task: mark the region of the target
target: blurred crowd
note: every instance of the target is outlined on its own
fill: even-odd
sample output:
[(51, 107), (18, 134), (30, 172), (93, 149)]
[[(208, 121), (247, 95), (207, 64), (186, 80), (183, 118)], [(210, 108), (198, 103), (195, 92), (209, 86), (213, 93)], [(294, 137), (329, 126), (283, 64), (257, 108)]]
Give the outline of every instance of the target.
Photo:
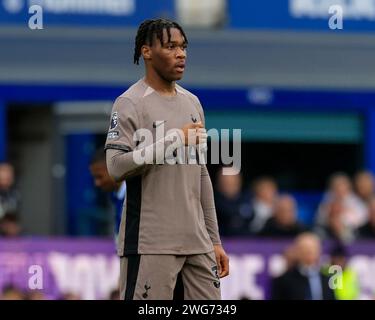
[(281, 238), (292, 238), (306, 231), (310, 231), (316, 234), (323, 240), (335, 240), (347, 244), (359, 239), (369, 238), (375, 240), (375, 180), (372, 172), (362, 171), (358, 172), (352, 179), (344, 173), (335, 173), (328, 180), (327, 187), (320, 202), (316, 207), (313, 223), (308, 225), (299, 219), (298, 210), (298, 203), (292, 194), (280, 192), (277, 182), (271, 177), (261, 177), (252, 182), (250, 189), (244, 191), (242, 174), (223, 175), (221, 169), (217, 176), (217, 182), (215, 188), (215, 199), (220, 231), (223, 236), (243, 236)]
[[(350, 243), (358, 239), (375, 239), (375, 179), (373, 173), (366, 171), (359, 171), (352, 179), (344, 173), (335, 173), (327, 180), (327, 188), (322, 195), (320, 203), (316, 205), (313, 221), (307, 224), (299, 216), (299, 204), (292, 193), (280, 192), (277, 181), (271, 177), (266, 176), (257, 178), (249, 184), (245, 183), (241, 173), (222, 175), (222, 169), (217, 172), (215, 191), (215, 200), (220, 232), (223, 237), (239, 236), (248, 237), (292, 238), (305, 231), (311, 231), (315, 233), (323, 240), (337, 240), (344, 243)], [(13, 166), (8, 163), (0, 163), (0, 237), (15, 237), (23, 235), (23, 230), (18, 213), (20, 208), (20, 196), (15, 183), (15, 175)], [(98, 179), (94, 175), (96, 184)]]
[[(5, 285), (0, 293), (0, 300), (81, 300), (80, 296), (76, 294), (71, 292), (67, 292), (62, 294), (58, 297), (50, 297), (46, 295), (42, 290), (29, 290), (25, 291), (12, 284), (8, 284), (10, 285)], [(118, 289), (113, 289), (105, 300), (119, 300), (120, 294)]]
[(18, 213), (20, 204), (20, 198), (19, 193), (15, 185), (15, 178), (14, 167), (9, 163), (0, 163), (0, 236), (5, 237), (13, 237), (20, 236), (22, 231)]
[[(229, 175), (222, 175), (222, 168), (218, 172), (214, 184), (216, 208), (221, 236), (227, 237), (283, 238), (293, 240), (283, 253), (286, 263), (284, 272), (271, 280), (271, 299), (360, 299), (360, 291), (357, 274), (347, 264), (347, 246), (358, 239), (375, 239), (375, 179), (373, 173), (366, 171), (360, 171), (351, 178), (346, 173), (336, 173), (328, 178), (326, 191), (324, 191), (313, 215), (312, 223), (307, 224), (300, 218), (298, 202), (292, 193), (281, 192), (276, 180), (266, 176), (257, 178), (249, 184), (245, 183), (242, 174), (234, 172)], [(0, 163), (0, 236), (10, 238), (24, 235), (19, 218), (20, 196), (17, 190), (14, 168), (10, 163)], [(25, 292), (10, 284), (3, 287), (0, 293), (0, 299), (23, 300), (37, 300), (50, 299), (41, 291), (35, 290)], [(342, 273), (340, 280), (344, 282), (341, 288), (333, 288), (329, 285), (331, 265), (341, 267)], [(330, 250), (330, 260), (321, 265), (321, 242), (329, 239), (334, 245)], [(79, 300), (80, 297), (72, 293), (66, 293), (57, 298), (61, 300)], [(119, 298), (118, 290), (113, 290), (106, 299), (115, 300)], [(97, 182), (97, 174), (93, 174), (96, 187), (102, 187)], [(95, 172), (93, 168), (91, 163), (90, 171)]]
[(361, 287), (358, 274), (348, 263), (349, 254), (346, 248), (343, 244), (338, 242), (333, 244), (330, 249), (328, 259), (322, 262), (322, 251), (321, 240), (315, 233), (309, 232), (305, 232), (298, 235), (294, 240), (292, 244), (287, 247), (283, 253), (286, 263), (285, 270), (278, 276), (271, 279), (270, 299), (275, 300), (346, 300), (375, 299), (375, 296), (364, 296), (361, 291)]
[[(244, 182), (241, 174), (224, 175), (221, 169), (216, 176), (215, 195), (216, 206), (220, 231), (223, 236), (230, 237), (253, 237), (257, 238), (288, 239), (293, 240), (291, 245), (287, 247), (283, 253), (285, 264), (285, 270), (279, 275), (271, 279), (270, 299), (281, 300), (342, 300), (375, 299), (375, 294), (364, 294), (361, 290), (358, 274), (348, 265), (349, 256), (348, 245), (360, 239), (375, 239), (375, 179), (373, 173), (366, 171), (357, 172), (351, 179), (347, 174), (339, 172), (328, 178), (327, 187), (313, 213), (312, 223), (308, 224), (303, 222), (299, 215), (299, 205), (295, 197), (290, 193), (280, 192), (277, 181), (271, 177), (260, 177), (252, 182), (249, 189), (244, 188)], [(322, 261), (322, 243), (327, 240), (331, 245), (328, 254), (328, 260)]]

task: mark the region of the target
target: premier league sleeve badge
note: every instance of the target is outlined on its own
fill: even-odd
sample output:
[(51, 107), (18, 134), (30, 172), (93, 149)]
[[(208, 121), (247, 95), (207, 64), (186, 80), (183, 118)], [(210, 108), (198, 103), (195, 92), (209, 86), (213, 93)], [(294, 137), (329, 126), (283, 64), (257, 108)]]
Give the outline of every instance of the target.
[(110, 130), (112, 130), (116, 128), (118, 124), (118, 112), (115, 112), (112, 114), (110, 126)]

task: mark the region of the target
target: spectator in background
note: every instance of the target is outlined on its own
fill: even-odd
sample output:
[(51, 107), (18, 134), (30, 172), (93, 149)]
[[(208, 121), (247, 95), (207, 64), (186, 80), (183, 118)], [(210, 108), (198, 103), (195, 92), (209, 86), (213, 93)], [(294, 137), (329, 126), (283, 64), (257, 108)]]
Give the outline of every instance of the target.
[(322, 225), (317, 225), (314, 230), (319, 235), (322, 240), (334, 240), (345, 243), (351, 242), (354, 238), (354, 230), (349, 227), (345, 222), (345, 209), (342, 201), (338, 200), (333, 200), (326, 204), (326, 210), (327, 220), (326, 224)]
[(19, 222), (18, 214), (17, 213), (9, 212), (4, 215), (4, 216), (0, 218), (0, 236), (2, 237), (6, 237), (10, 238), (13, 237), (17, 237), (21, 235), (21, 230), (22, 230), (21, 226)]
[(282, 264), (278, 264), (271, 272), (271, 274), (278, 276), (284, 273), (289, 270), (291, 270), (296, 266), (297, 260), (296, 251), (294, 243), (292, 243), (287, 245), (281, 253), (281, 255), (283, 259)]
[(109, 299), (110, 300), (120, 300), (120, 294), (119, 289), (114, 289), (110, 292)]
[(357, 273), (351, 268), (347, 265), (348, 259), (348, 254), (346, 248), (342, 244), (338, 243), (333, 247), (330, 253), (330, 264), (324, 268), (324, 272), (328, 277), (334, 274), (338, 275), (337, 271), (329, 269), (332, 266), (341, 268), (341, 278), (337, 281), (334, 282), (337, 287), (333, 289), (337, 300), (355, 300), (359, 299), (360, 289)]
[(272, 280), (271, 293), (271, 298), (274, 300), (334, 300), (335, 298), (333, 290), (329, 286), (329, 278), (322, 272), (320, 267), (321, 245), (319, 238), (314, 233), (304, 233), (295, 238), (296, 262), (295, 266), (280, 276)]
[(90, 166), (90, 171), (93, 178), (95, 186), (101, 189), (102, 191), (110, 193), (111, 197), (111, 201), (113, 205), (114, 209), (114, 218), (115, 224), (114, 232), (116, 240), (118, 234), (121, 221), (122, 209), (126, 194), (126, 185), (125, 181), (121, 183), (115, 182), (109, 174), (107, 169), (105, 151), (101, 148), (96, 151), (91, 161)]
[(253, 234), (257, 234), (264, 226), (266, 222), (272, 215), (274, 208), (275, 201), (277, 194), (278, 190), (276, 182), (272, 178), (268, 177), (260, 177), (254, 181), (252, 189), (254, 195), (251, 201), (251, 205), (252, 219), (250, 222), (250, 229)]
[(277, 198), (274, 209), (273, 214), (266, 222), (264, 226), (259, 233), (259, 236), (279, 238), (292, 238), (305, 231), (305, 227), (297, 221), (296, 208), (296, 203), (293, 197), (287, 195), (283, 195)]
[(58, 299), (59, 300), (63, 300), (68, 301), (72, 300), (73, 301), (77, 300), (81, 300), (81, 297), (79, 295), (72, 292), (66, 292), (62, 294)]
[(367, 223), (360, 227), (357, 231), (357, 238), (362, 239), (375, 239), (375, 197), (374, 197), (370, 200), (369, 205), (369, 219)]
[(295, 266), (297, 262), (297, 252), (294, 244), (290, 244), (292, 245), (287, 246), (285, 250), (283, 252), (283, 256), (285, 260), (285, 270), (292, 270)]
[[(246, 216), (242, 211), (245, 203), (249, 203), (242, 192), (242, 174), (233, 171), (232, 174), (224, 175), (222, 169), (220, 169), (217, 176), (217, 184), (215, 190), (215, 205), (217, 213), (219, 229), (223, 236), (244, 235), (244, 227)], [(227, 170), (231, 170), (229, 167)]]
[(375, 194), (375, 184), (374, 177), (372, 173), (368, 171), (359, 171), (354, 177), (354, 189), (356, 193), (356, 195), (363, 201), (364, 207), (368, 203)]
[(18, 288), (11, 284), (3, 287), (2, 292), (0, 296), (0, 300), (25, 300), (25, 296), (22, 290), (18, 289)]
[(366, 206), (362, 202), (353, 192), (351, 182), (348, 176), (342, 173), (336, 173), (330, 178), (328, 191), (325, 195), (322, 202), (319, 206), (318, 210), (316, 224), (322, 226), (327, 226), (331, 201), (340, 201), (342, 204), (342, 211), (343, 209), (342, 218), (345, 225), (352, 230), (354, 230), (367, 221), (368, 215)]
[(38, 290), (31, 290), (26, 293), (26, 297), (25, 300), (47, 300), (47, 298), (43, 292), (44, 291)]
[(19, 194), (14, 185), (15, 184), (14, 169), (12, 165), (8, 163), (0, 163), (0, 218), (7, 212), (16, 212), (19, 208)]

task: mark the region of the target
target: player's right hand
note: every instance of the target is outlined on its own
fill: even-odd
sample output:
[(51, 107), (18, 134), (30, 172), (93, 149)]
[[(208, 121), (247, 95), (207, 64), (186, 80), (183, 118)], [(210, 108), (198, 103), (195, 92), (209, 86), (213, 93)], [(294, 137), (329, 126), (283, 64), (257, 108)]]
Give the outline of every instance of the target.
[(199, 123), (189, 123), (183, 126), (182, 130), (184, 135), (185, 142), (185, 146), (191, 145), (202, 144), (206, 143), (207, 139), (207, 134), (206, 130), (203, 126), (202, 122), (197, 122)]

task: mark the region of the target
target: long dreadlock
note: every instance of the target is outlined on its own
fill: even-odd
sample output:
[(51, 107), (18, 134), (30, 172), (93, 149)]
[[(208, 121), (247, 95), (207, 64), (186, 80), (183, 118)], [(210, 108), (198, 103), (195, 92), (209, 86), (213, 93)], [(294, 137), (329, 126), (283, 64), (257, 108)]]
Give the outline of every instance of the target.
[(139, 60), (141, 56), (141, 50), (142, 46), (146, 44), (152, 46), (153, 42), (154, 35), (158, 38), (163, 46), (163, 30), (166, 29), (168, 37), (169, 42), (171, 38), (170, 28), (175, 28), (179, 30), (184, 38), (186, 43), (188, 43), (187, 37), (186, 37), (185, 33), (180, 25), (176, 22), (165, 19), (151, 19), (149, 20), (145, 20), (139, 27), (136, 37), (135, 41), (134, 60), (134, 64), (139, 65)]

